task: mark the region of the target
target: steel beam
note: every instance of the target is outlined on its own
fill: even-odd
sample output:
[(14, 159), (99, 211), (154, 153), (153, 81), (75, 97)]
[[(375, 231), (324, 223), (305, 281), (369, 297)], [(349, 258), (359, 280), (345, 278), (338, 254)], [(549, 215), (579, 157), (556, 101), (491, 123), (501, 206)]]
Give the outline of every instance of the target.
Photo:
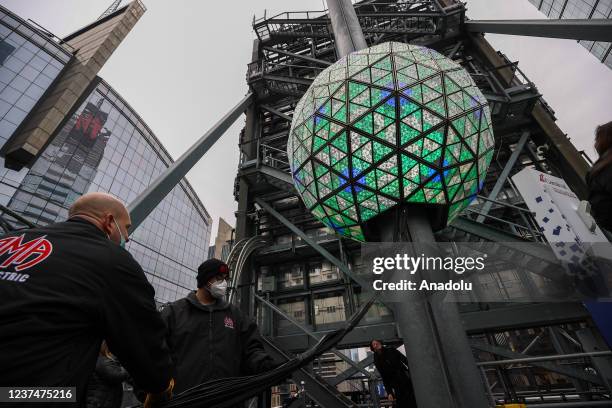
[[(417, 291), (406, 291), (393, 307), (393, 312), (400, 336), (404, 344), (417, 404), (421, 408), (449, 408), (458, 406), (451, 383), (449, 369), (441, 343), (441, 334), (433, 315), (432, 307), (424, 293)], [(405, 225), (398, 223), (403, 208), (399, 207), (381, 214), (376, 220), (380, 234), (380, 242), (399, 242), (401, 234), (400, 228), (406, 228), (414, 241), (427, 243), (435, 240), (426, 214), (421, 206), (412, 206)], [(395, 270), (389, 281), (400, 281), (402, 271)], [(412, 243), (412, 252), (422, 254), (421, 248)]]
[(268, 51), (273, 52), (280, 54), (307, 61), (324, 66), (329, 66), (333, 64), (330, 62), (311, 57), (305, 55), (297, 54), (283, 50), (278, 49), (271, 47), (264, 46), (263, 49)]
[(531, 20), (469, 20), (464, 24), (468, 32), (480, 32), (502, 34), (568, 39), (597, 41), (608, 42), (612, 41), (612, 20), (606, 19), (566, 19), (544, 20), (535, 19)]
[(289, 173), (277, 169), (266, 165), (260, 165), (257, 170), (266, 175), (272, 177), (282, 184), (286, 185), (283, 189), (294, 192), (295, 188), (293, 183), (293, 179)]
[[(291, 374), (293, 380), (298, 386), (302, 384), (306, 393), (311, 398), (321, 407), (332, 408), (356, 408), (355, 404), (343, 394), (334, 387), (330, 387), (328, 383), (320, 377), (305, 368), (300, 368)], [(266, 337), (262, 337), (266, 350), (277, 357), (285, 360), (289, 360), (290, 356), (276, 344)]]
[(131, 232), (134, 231), (180, 181), (235, 121), (253, 101), (253, 94), (249, 93), (227, 113), (207, 132), (177, 160), (168, 167), (154, 182), (129, 204), (128, 209), (131, 219)]
[[(451, 392), (456, 401), (458, 407), (464, 408), (479, 407), (486, 407), (488, 403), (485, 394), (485, 389), (478, 369), (464, 328), (461, 321), (453, 293), (449, 291), (445, 297), (430, 297), (428, 301), (433, 327), (443, 355), (442, 361), (445, 366), (446, 374), (450, 381)], [(423, 207), (413, 206), (408, 209), (405, 214), (407, 227), (416, 252), (434, 255), (430, 249), (428, 252), (428, 244), (436, 242), (427, 212)], [(425, 279), (442, 277), (440, 272), (434, 272), (437, 276), (420, 276)], [(404, 309), (403, 303), (398, 309)], [(414, 333), (406, 333), (411, 337)]]
[(292, 121), (292, 117), (285, 114), (273, 108), (266, 105), (260, 105), (261, 108), (285, 120), (291, 123)]
[[(346, 380), (350, 379), (354, 375), (358, 372), (373, 364), (374, 364), (373, 355), (374, 354), (370, 354), (364, 359), (358, 362), (357, 366), (353, 366), (348, 368), (344, 371), (340, 373), (335, 377), (328, 380), (330, 384), (335, 386)], [(369, 374), (368, 375), (369, 377), (373, 377)]]
[[(349, 348), (362, 347), (368, 345), (371, 340), (377, 338), (389, 343), (396, 343), (402, 340), (398, 339), (396, 326), (394, 322), (388, 322), (373, 324), (362, 324), (358, 325), (341, 340), (337, 347), (340, 348)], [(309, 337), (305, 336), (300, 332), (294, 332), (288, 333), (278, 332), (274, 340), (286, 350), (293, 352), (301, 352), (311, 347), (315, 342)], [(320, 335), (323, 335), (330, 332), (333, 328), (326, 328), (326, 329), (314, 332)], [(334, 329), (340, 327), (340, 325), (333, 325)]]
[[(546, 370), (566, 376), (583, 380), (591, 383), (603, 385), (600, 378), (592, 374), (569, 367), (562, 366), (546, 361), (531, 361), (530, 365), (546, 369)], [(523, 354), (511, 351), (504, 348), (483, 343), (477, 342), (472, 343), (473, 348), (495, 354), (507, 358), (507, 363), (514, 363), (521, 359), (526, 358)], [(493, 361), (488, 363), (498, 363)], [(477, 363), (480, 365), (483, 363)]]
[[(568, 339), (562, 335), (559, 327), (551, 326), (548, 329), (549, 337), (555, 349), (558, 354), (567, 354), (573, 352), (575, 348), (568, 344)], [(588, 392), (590, 388), (590, 384), (580, 380), (572, 378), (571, 381), (575, 388), (579, 393), (584, 393)], [(528, 352), (524, 349), (521, 353), (525, 354)], [(541, 335), (545, 332), (543, 331), (539, 334)], [(577, 344), (580, 346), (580, 343)]]
[(327, 0), (329, 17), (331, 21), (335, 42), (338, 59), (344, 57), (352, 52), (367, 48), (367, 44), (357, 16), (353, 6), (350, 0)]
[(339, 268), (340, 271), (357, 283), (363, 288), (367, 288), (368, 286), (367, 281), (351, 272), (347, 265), (342, 262), (308, 236), (283, 216), (275, 210), (267, 203), (260, 198), (256, 198), (255, 202), (261, 206), (264, 210), (273, 216), (283, 224), (295, 234), (299, 236), (305, 242), (322, 255), (326, 259)]
[(510, 306), (493, 308), (486, 311), (468, 312), (460, 314), (467, 332), (471, 334), (494, 331), (494, 332), (524, 328), (530, 328), (539, 326), (578, 322), (587, 320), (590, 316), (587, 310), (579, 303), (537, 303), (533, 304), (517, 304)]
[(604, 401), (587, 401), (565, 402), (547, 403), (543, 403), (527, 404), (526, 407), (529, 408), (584, 408), (607, 407), (612, 407), (612, 401)]
[[(253, 296), (262, 303), (287, 320), (297, 327), (309, 336), (318, 341), (321, 337), (317, 335), (312, 331), (307, 328), (299, 322), (288, 315), (274, 304), (255, 294)], [(359, 367), (357, 363), (334, 348), (332, 351), (334, 354), (351, 366), (361, 372), (369, 378), (371, 374), (363, 368)]]
[(590, 354), (591, 359), (593, 366), (602, 378), (605, 386), (609, 393), (612, 393), (612, 359), (610, 355), (612, 354), (604, 340), (600, 337), (595, 337), (592, 328), (586, 328), (577, 331), (576, 334), (585, 351)]
[(530, 135), (528, 131), (522, 132), (522, 134), (515, 148), (495, 184), (480, 212), (482, 214), (477, 217), (477, 222), (483, 223), (486, 216), (494, 203), (490, 200), (496, 200), (503, 187), (504, 186), (511, 171), (518, 159)]
[(604, 356), (607, 357), (612, 356), (612, 351), (597, 351), (595, 352), (574, 353), (543, 356), (529, 356), (525, 357), (502, 360), (487, 361), (478, 363), (478, 366), (492, 366), (510, 364), (529, 363), (547, 361), (561, 360), (577, 358), (592, 357), (600, 357)]
[[(411, 374), (411, 378), (418, 406), (427, 408), (455, 406), (450, 380), (450, 376), (441, 346), (441, 335), (437, 327), (432, 314), (431, 306), (424, 295), (419, 292), (406, 292), (403, 297), (402, 302), (393, 310), (400, 336), (403, 340)], [(410, 218), (406, 223), (411, 237), (416, 241), (426, 242), (435, 241), (431, 228), (428, 224), (427, 216), (415, 206)], [(386, 242), (397, 241), (396, 230), (396, 218), (390, 213), (379, 221), (385, 225), (384, 233), (381, 237), (381, 241)], [(396, 271), (391, 281), (396, 281), (400, 272)], [(419, 253), (419, 248), (414, 248), (414, 253)]]
[(280, 75), (274, 75), (264, 74), (262, 78), (272, 81), (282, 82), (287, 83), (300, 85), (309, 86), (310, 86), (314, 80), (301, 78), (284, 76)]

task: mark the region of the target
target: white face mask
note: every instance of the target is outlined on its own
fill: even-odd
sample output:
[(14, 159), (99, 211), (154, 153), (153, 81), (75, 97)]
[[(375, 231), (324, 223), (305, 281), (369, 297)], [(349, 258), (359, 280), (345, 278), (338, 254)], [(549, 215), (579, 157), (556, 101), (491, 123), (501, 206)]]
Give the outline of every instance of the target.
[(227, 281), (224, 280), (220, 282), (211, 283), (208, 289), (210, 293), (214, 298), (218, 299), (222, 299), (226, 296), (227, 286), (228, 286)]

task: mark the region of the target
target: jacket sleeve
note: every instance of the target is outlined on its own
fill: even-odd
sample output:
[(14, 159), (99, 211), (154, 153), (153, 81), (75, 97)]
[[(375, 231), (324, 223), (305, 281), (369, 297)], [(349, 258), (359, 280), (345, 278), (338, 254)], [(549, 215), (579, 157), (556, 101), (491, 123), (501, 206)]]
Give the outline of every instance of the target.
[(389, 376), (385, 369), (383, 368), (382, 363), (377, 363), (375, 360), (375, 365), (380, 375), (386, 392), (395, 396), (395, 393), (393, 388), (391, 385)]
[(142, 269), (129, 253), (118, 247), (110, 249), (109, 259), (110, 263), (109, 270), (105, 275), (108, 281), (102, 309), (103, 335), (107, 342), (112, 353), (116, 355), (130, 374), (138, 387), (148, 392), (157, 393), (166, 389), (171, 378), (172, 365), (169, 351), (165, 341), (166, 328), (156, 308), (153, 288), (146, 278)]
[(246, 374), (252, 375), (271, 370), (277, 366), (277, 365), (268, 353), (265, 351), (261, 337), (256, 324), (247, 316), (242, 314), (237, 308), (233, 310), (240, 315), (240, 339), (242, 347), (242, 368)]
[(106, 357), (99, 357), (96, 363), (95, 371), (98, 376), (103, 379), (109, 383), (120, 383), (128, 379), (129, 376), (127, 372), (118, 362)]
[(172, 368), (172, 374), (176, 379), (176, 366), (177, 362), (176, 353), (174, 347), (173, 334), (175, 331), (175, 313), (172, 304), (167, 304), (162, 310), (160, 314), (161, 318), (165, 325), (165, 334), (164, 338), (170, 353), (171, 359), (174, 364)]

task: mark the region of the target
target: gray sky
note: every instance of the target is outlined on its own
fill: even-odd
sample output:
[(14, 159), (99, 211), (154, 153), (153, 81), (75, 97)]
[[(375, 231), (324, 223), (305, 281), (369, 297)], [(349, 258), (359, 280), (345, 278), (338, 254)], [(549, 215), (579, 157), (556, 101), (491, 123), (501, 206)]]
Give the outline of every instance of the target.
[[(322, 0), (253, 0), (247, 1), (143, 0), (148, 10), (103, 68), (100, 75), (118, 91), (148, 124), (175, 159), (180, 155), (247, 92), (245, 74), (254, 36), (251, 26), (253, 15), (262, 16), (265, 8), (269, 15), (292, 10), (320, 10), (324, 8)], [(487, 35), (488, 40), (511, 59), (520, 61), (520, 67), (537, 86), (558, 117), (558, 125), (567, 133), (578, 148), (586, 150), (593, 159), (592, 139), (595, 125), (611, 120), (612, 92), (612, 71), (599, 62), (575, 41), (494, 35)], [(241, 118), (190, 172), (188, 178), (215, 222), (211, 239), (216, 235), (217, 218), (222, 217), (233, 225), (236, 206), (232, 193), (238, 162), (237, 134), (245, 121)], [(1, 4), (25, 18), (31, 18), (58, 36), (63, 36), (98, 18), (112, 0), (0, 0)], [(468, 16), (473, 19), (544, 18), (527, 0), (467, 0)]]

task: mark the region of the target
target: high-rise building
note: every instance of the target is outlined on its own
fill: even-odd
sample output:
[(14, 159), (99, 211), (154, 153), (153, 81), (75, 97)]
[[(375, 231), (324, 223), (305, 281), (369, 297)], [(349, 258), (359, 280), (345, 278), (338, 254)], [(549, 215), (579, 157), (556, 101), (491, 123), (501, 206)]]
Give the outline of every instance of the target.
[(233, 227), (226, 222), (223, 218), (219, 218), (218, 225), (217, 234), (215, 239), (214, 244), (209, 247), (209, 258), (214, 258), (226, 261), (230, 251), (233, 244), (234, 233), (235, 231)]
[[(0, 203), (35, 224), (42, 225), (65, 219), (70, 205), (82, 194), (93, 191), (109, 192), (128, 204), (173, 162), (172, 158), (146, 124), (129, 104), (108, 84), (95, 74), (145, 11), (142, 3), (135, 1), (114, 11), (61, 40), (0, 6), (0, 146), (3, 156), (0, 174)], [(142, 266), (156, 290), (156, 300), (162, 303), (180, 298), (194, 287), (197, 267), (207, 257), (212, 219), (189, 183), (184, 178), (131, 235), (127, 248)]]
[[(551, 19), (608, 19), (612, 18), (612, 0), (528, 0), (540, 11)], [(579, 43), (592, 53), (595, 57), (610, 68), (612, 68), (612, 43), (608, 42), (580, 40)]]

